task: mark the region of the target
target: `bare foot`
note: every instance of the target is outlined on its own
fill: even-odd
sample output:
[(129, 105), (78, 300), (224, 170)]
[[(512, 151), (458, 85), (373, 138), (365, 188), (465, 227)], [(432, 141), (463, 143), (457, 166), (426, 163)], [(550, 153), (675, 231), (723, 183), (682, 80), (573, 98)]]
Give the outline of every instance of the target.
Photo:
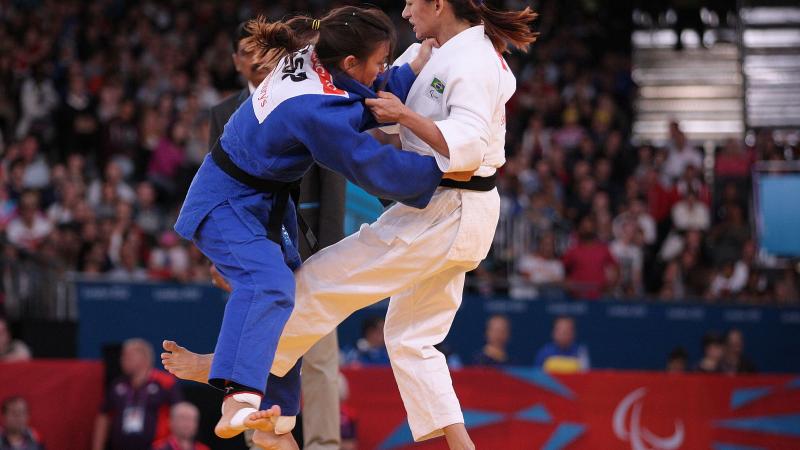
[(261, 411), (254, 407), (258, 402), (249, 403), (237, 401), (232, 397), (228, 397), (223, 401), (222, 411), (222, 415), (215, 428), (215, 433), (219, 438), (233, 438), (247, 429), (252, 429), (272, 432), (273, 427), (272, 422), (272, 417), (280, 417), (280, 407), (274, 406), (267, 410)]
[(162, 345), (165, 352), (161, 354), (162, 363), (165, 369), (178, 378), (203, 383), (207, 383), (212, 360), (214, 354), (203, 355), (192, 352), (173, 341), (165, 340)]
[(271, 432), (261, 431), (256, 431), (253, 437), (253, 443), (266, 450), (299, 450), (299, 447), (291, 433), (277, 435)]

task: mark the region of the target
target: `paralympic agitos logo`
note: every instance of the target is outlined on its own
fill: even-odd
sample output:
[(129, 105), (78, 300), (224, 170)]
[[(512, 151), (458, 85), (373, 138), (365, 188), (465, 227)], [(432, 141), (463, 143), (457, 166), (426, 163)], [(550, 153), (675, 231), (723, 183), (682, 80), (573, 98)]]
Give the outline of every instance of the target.
[(674, 423), (674, 433), (668, 437), (657, 436), (641, 424), (643, 405), (643, 398), (647, 391), (643, 386), (631, 392), (622, 399), (614, 411), (612, 423), (614, 433), (619, 439), (630, 443), (631, 450), (678, 450), (684, 442), (685, 432), (683, 421), (676, 419)]

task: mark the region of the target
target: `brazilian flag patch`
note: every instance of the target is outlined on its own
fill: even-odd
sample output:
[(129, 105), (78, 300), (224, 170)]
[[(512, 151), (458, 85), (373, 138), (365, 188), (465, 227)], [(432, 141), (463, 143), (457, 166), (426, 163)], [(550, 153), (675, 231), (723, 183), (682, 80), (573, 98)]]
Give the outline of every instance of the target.
[(442, 94), (445, 88), (445, 83), (439, 79), (435, 77), (434, 76), (431, 86), (437, 93)]

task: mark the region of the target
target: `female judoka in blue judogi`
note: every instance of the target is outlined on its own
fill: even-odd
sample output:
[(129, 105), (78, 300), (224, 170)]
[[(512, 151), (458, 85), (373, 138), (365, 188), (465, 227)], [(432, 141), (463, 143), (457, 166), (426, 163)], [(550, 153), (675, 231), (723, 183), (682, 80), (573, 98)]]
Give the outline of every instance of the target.
[[(258, 413), (278, 339), (293, 307), (295, 282), (292, 271), (301, 264), (297, 246), (297, 218), (291, 192), (314, 161), (341, 174), (373, 194), (419, 208), (426, 206), (443, 177), (434, 159), (380, 144), (363, 130), (377, 125), (362, 100), (376, 95), (367, 85), (379, 86), (404, 100), (428, 54), (411, 63), (380, 74), (394, 43), (391, 20), (379, 10), (347, 7), (334, 10), (319, 22), (296, 18), (294, 24), (251, 21), (251, 48), (266, 59), (279, 60), (276, 67), (228, 121), (219, 142), (203, 162), (190, 187), (174, 229), (184, 238), (191, 239), (233, 286), (225, 311), (208, 382), (227, 391), (222, 416), (215, 431), (222, 437), (232, 437), (248, 427), (262, 429), (276, 410)], [(297, 29), (299, 20), (318, 33), (316, 44), (304, 46)], [(295, 395), (300, 389), (295, 376), (286, 395)], [(287, 416), (297, 411), (284, 411)]]

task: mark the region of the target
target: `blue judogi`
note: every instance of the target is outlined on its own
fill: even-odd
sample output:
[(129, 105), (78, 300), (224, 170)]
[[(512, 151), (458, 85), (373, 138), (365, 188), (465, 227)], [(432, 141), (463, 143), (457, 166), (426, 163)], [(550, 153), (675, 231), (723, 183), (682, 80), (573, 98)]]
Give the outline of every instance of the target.
[[(299, 180), (314, 161), (342, 175), (376, 196), (393, 199), (410, 206), (425, 208), (443, 176), (433, 158), (382, 145), (362, 131), (377, 124), (363, 105), (363, 98), (376, 96), (372, 90), (346, 76), (332, 76), (323, 68), (310, 46), (284, 59), (226, 123), (220, 142), (222, 149), (239, 169), (261, 179), (288, 182)], [(190, 187), (174, 229), (183, 237), (193, 240), (234, 288), (227, 303), (208, 382), (220, 387), (228, 380), (258, 391), (265, 387), (279, 337), (293, 307), (295, 284), (292, 271), (301, 265), (297, 244), (297, 222), (294, 203), (289, 201), (284, 214), (281, 244), (267, 238), (274, 194), (257, 191), (226, 174), (209, 155), (205, 158)], [(415, 79), (409, 65), (390, 69), (377, 83), (404, 100)], [(299, 370), (297, 366), (286, 379), (269, 382), (286, 389), (287, 403), (299, 403)], [(287, 416), (296, 413), (295, 406), (279, 401)], [(268, 396), (280, 399), (283, 392)]]

